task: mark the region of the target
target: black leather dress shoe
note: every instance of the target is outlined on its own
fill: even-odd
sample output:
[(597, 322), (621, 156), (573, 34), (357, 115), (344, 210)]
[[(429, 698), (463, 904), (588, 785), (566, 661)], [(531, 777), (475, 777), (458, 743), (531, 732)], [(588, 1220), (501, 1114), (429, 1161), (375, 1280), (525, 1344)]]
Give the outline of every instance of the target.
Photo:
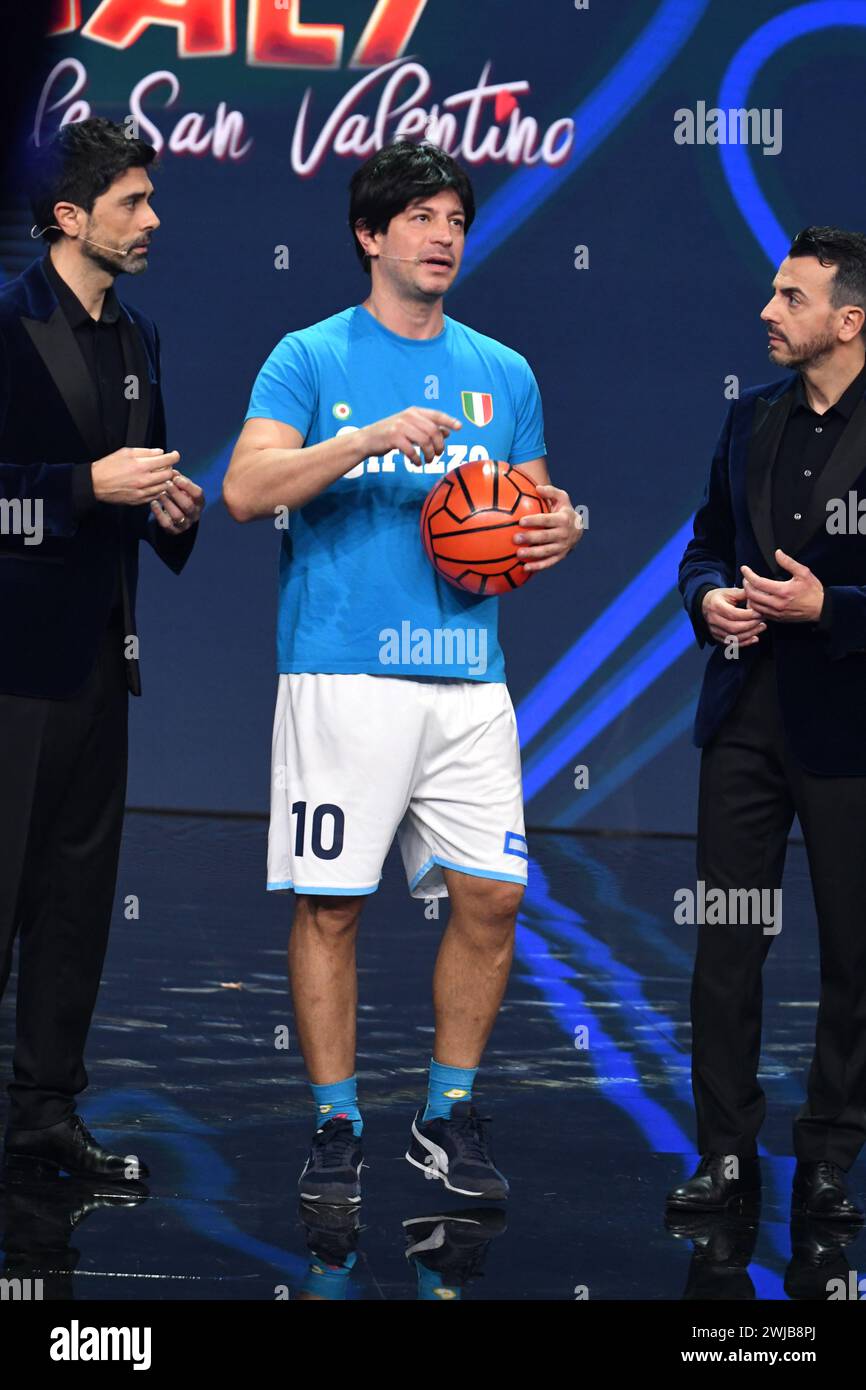
[(829, 1301), (832, 1289), (849, 1291), (853, 1282), (854, 1290), (848, 1297), (859, 1298), (858, 1277), (845, 1253), (846, 1247), (860, 1239), (861, 1232), (857, 1224), (828, 1221), (800, 1214), (792, 1214), (790, 1230), (792, 1258), (785, 1272), (784, 1289), (789, 1299), (801, 1301)]
[(102, 1148), (89, 1132), (80, 1116), (74, 1114), (55, 1125), (39, 1130), (8, 1130), (5, 1142), (5, 1169), (10, 1176), (18, 1173), (33, 1175), (39, 1171), (64, 1171), (77, 1177), (94, 1177), (111, 1182), (129, 1182), (149, 1177), (147, 1166), (134, 1155), (121, 1156)]
[(729, 1210), (722, 1212), (692, 1211), (669, 1211), (665, 1218), (665, 1227), (677, 1240), (690, 1239), (693, 1243), (693, 1251), (686, 1286), (681, 1298), (685, 1301), (723, 1300), (728, 1301), (755, 1300), (756, 1290), (747, 1270), (753, 1258), (759, 1230), (757, 1213), (746, 1215), (733, 1204)]
[(829, 1161), (806, 1162), (798, 1161), (793, 1182), (792, 1210), (824, 1219), (862, 1223), (864, 1219), (864, 1210), (848, 1194), (845, 1184), (845, 1171), (838, 1165)]
[(730, 1166), (731, 1155), (709, 1153), (702, 1156), (695, 1172), (686, 1182), (667, 1193), (666, 1205), (669, 1209), (695, 1211), (720, 1211), (741, 1200), (754, 1202), (760, 1198), (761, 1188), (760, 1161), (755, 1157), (739, 1159), (739, 1177), (727, 1177), (726, 1171)]

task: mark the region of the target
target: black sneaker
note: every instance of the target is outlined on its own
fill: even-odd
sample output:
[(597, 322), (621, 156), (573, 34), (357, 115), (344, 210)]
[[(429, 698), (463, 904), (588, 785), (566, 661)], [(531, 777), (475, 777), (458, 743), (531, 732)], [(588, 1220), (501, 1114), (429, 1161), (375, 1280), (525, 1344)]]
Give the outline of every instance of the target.
[(428, 1178), (442, 1180), (449, 1191), (469, 1197), (504, 1200), (509, 1192), (508, 1182), (495, 1166), (485, 1128), (490, 1118), (480, 1116), (470, 1102), (454, 1104), (450, 1119), (434, 1118), (426, 1123), (422, 1122), (423, 1109), (418, 1111), (412, 1125), (412, 1140), (405, 1156), (410, 1163), (425, 1172)]
[(361, 1139), (354, 1134), (351, 1120), (335, 1117), (315, 1131), (309, 1157), (299, 1178), (298, 1189), (302, 1201), (336, 1205), (353, 1205), (361, 1201), (360, 1172), (363, 1162)]
[(346, 1266), (350, 1256), (355, 1256), (360, 1232), (360, 1212), (358, 1206), (343, 1206), (312, 1204), (301, 1201), (299, 1205), (299, 1215), (304, 1227), (308, 1248), (313, 1257), (332, 1268)]
[(440, 1276), (443, 1292), (463, 1287), (475, 1278), (481, 1277), (483, 1265), (491, 1240), (506, 1230), (505, 1214), (501, 1209), (489, 1208), (480, 1210), (470, 1209), (409, 1219), (402, 1222), (407, 1241), (406, 1257)]

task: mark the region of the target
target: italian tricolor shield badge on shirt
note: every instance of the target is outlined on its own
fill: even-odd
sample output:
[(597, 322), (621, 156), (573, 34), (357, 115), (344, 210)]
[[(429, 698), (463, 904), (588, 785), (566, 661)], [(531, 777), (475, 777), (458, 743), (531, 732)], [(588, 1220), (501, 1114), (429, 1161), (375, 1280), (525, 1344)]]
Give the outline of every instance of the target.
[(488, 393), (465, 391), (461, 393), (461, 402), (464, 415), (472, 423), (478, 426), (483, 426), (489, 423), (493, 415), (492, 395)]

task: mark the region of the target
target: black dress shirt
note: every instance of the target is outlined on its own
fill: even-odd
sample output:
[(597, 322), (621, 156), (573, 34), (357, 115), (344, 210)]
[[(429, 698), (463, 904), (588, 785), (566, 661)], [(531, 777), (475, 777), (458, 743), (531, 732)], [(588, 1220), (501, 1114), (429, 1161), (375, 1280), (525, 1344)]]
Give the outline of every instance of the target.
[[(105, 292), (100, 319), (94, 319), (56, 269), (49, 253), (45, 258), (45, 273), (85, 360), (96, 393), (105, 456), (126, 445), (129, 417), (129, 401), (126, 394), (126, 374), (119, 323), (121, 309), (113, 285)], [(113, 621), (123, 618), (122, 577), (119, 565), (115, 579), (111, 617)]]
[(772, 481), (772, 520), (777, 545), (789, 555), (795, 554), (800, 544), (800, 536), (814, 488), (856, 407), (866, 392), (866, 364), (835, 404), (822, 414), (815, 412), (808, 403), (802, 377), (798, 377), (794, 392), (794, 399), (776, 457)]
[(129, 401), (126, 395), (126, 376), (119, 325), (120, 305), (113, 287), (106, 290), (100, 318), (95, 320), (57, 271), (49, 254), (45, 261), (46, 274), (83, 355), (95, 387), (106, 455), (126, 445), (129, 414)]

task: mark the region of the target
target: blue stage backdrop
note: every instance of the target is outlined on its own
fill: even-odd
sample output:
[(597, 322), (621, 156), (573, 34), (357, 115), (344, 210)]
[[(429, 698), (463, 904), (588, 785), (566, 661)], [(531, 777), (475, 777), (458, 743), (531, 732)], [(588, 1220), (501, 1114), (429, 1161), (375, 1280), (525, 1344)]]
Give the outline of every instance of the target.
[[(268, 522), (237, 526), (219, 501), (221, 481), (257, 369), (280, 336), (363, 299), (368, 284), (355, 259), (346, 222), (347, 182), (360, 160), (401, 133), (442, 143), (465, 162), (475, 182), (480, 211), (447, 312), (525, 353), (542, 386), (551, 477), (588, 511), (588, 534), (571, 559), (501, 602), (501, 630), (523, 744), (528, 823), (535, 826), (693, 830), (697, 765), (689, 731), (703, 663), (675, 592), (676, 570), (728, 399), (740, 386), (774, 378), (758, 316), (791, 233), (810, 222), (866, 227), (863, 157), (866, 3), (703, 0), (538, 0), (532, 4), (453, 0), (59, 0), (23, 139), (92, 113), (135, 121), (162, 153), (156, 206), (162, 221), (147, 274), (119, 289), (157, 321), (162, 340), (170, 441), (210, 500), (193, 561), (179, 581), (146, 557), (140, 586), (144, 699), (133, 704), (130, 805), (265, 811), (268, 801), (278, 535)], [(33, 254), (27, 210), (20, 202), (3, 210), (2, 272), (14, 275)]]

